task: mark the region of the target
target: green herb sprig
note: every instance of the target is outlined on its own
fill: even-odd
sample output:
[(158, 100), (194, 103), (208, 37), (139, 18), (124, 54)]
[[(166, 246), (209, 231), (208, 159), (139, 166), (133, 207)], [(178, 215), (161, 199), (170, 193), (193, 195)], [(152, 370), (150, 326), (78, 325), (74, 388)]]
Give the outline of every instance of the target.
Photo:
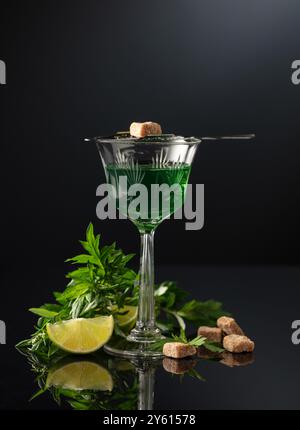
[[(66, 261), (77, 267), (65, 275), (69, 281), (64, 290), (54, 292), (55, 303), (47, 303), (39, 307), (33, 307), (28, 309), (39, 317), (35, 330), (30, 338), (20, 342), (17, 346), (21, 351), (33, 353), (45, 362), (66, 354), (50, 342), (46, 330), (47, 323), (81, 317), (90, 318), (100, 315), (111, 314), (113, 308), (116, 313), (125, 305), (138, 305), (138, 274), (127, 265), (133, 258), (134, 254), (125, 255), (122, 250), (118, 249), (115, 244), (100, 246), (100, 235), (95, 235), (93, 225), (90, 223), (86, 231), (86, 239), (80, 242), (83, 249), (82, 253), (66, 260)], [(166, 335), (176, 334), (180, 331), (185, 331), (187, 322), (196, 328), (200, 325), (214, 326), (220, 316), (229, 314), (222, 309), (222, 303), (211, 300), (206, 301), (188, 300), (188, 293), (177, 286), (175, 282), (167, 281), (155, 286), (156, 312), (157, 324)], [(123, 334), (120, 328), (115, 324), (115, 331), (118, 336)], [(216, 348), (206, 341), (204, 345), (209, 349)], [(202, 343), (201, 338), (194, 342)]]
[(214, 342), (208, 341), (206, 337), (202, 336), (198, 336), (188, 341), (185, 331), (181, 329), (180, 331), (180, 335), (172, 335), (173, 341), (179, 342), (193, 346), (198, 347), (196, 348), (203, 346), (207, 349), (213, 352), (219, 353), (224, 351), (224, 349), (218, 344)]

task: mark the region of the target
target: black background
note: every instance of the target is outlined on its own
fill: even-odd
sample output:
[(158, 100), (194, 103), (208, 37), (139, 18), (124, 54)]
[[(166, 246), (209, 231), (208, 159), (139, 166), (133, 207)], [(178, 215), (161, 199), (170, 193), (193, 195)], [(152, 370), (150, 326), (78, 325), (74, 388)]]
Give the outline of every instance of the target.
[(1, 202), (1, 260), (6, 267), (21, 263), (31, 266), (45, 262), (57, 264), (78, 251), (77, 240), (83, 237), (88, 221), (93, 221), (106, 243), (115, 240), (126, 251), (137, 251), (139, 235), (129, 221), (99, 221), (96, 217), (96, 187), (105, 180), (95, 146), (83, 142), (82, 138), (127, 129), (132, 120), (153, 120), (161, 123), (165, 131), (198, 136), (216, 134), (256, 132), (257, 138), (250, 142), (205, 143), (200, 147), (193, 168), (191, 182), (205, 184), (205, 226), (201, 231), (188, 232), (181, 221), (167, 221), (158, 229), (156, 241), (156, 259), (162, 263), (195, 263), (293, 264), (298, 262), (299, 252), (299, 112), (299, 88), (291, 83), (291, 62), (299, 57), (299, 23), (300, 5), (298, 1), (263, 0), (243, 1), (156, 0), (148, 1), (50, 1), (2, 2), (0, 21), (0, 57), (7, 64), (7, 85), (0, 86), (0, 101), (1, 181), (2, 185)]
[(200, 146), (193, 167), (191, 182), (205, 184), (205, 227), (199, 231), (186, 231), (182, 221), (165, 221), (156, 232), (156, 255), (157, 279), (174, 278), (197, 299), (213, 298), (222, 301), (256, 342), (255, 363), (245, 368), (230, 369), (205, 362), (198, 363), (209, 383), (200, 386), (189, 378), (181, 385), (161, 370), (158, 377), (156, 408), (244, 409), (249, 408), (298, 408), (299, 371), (299, 348), (291, 344), (291, 322), (299, 317), (299, 267), (278, 268), (277, 265), (298, 265), (300, 229), (299, 178), (300, 156), (299, 141), (300, 87), (291, 83), (291, 63), (300, 56), (300, 3), (296, 0), (157, 0), (15, 1), (0, 2), (0, 58), (7, 64), (7, 85), (0, 85), (1, 213), (1, 242), (0, 253), (1, 275), (0, 318), (7, 323), (7, 345), (1, 345), (0, 409), (55, 408), (48, 399), (27, 403), (35, 387), (32, 373), (22, 357), (13, 349), (16, 342), (30, 335), (36, 318), (25, 309), (52, 300), (51, 291), (64, 288), (65, 259), (79, 252), (78, 239), (83, 238), (87, 224), (92, 220), (106, 243), (114, 241), (127, 252), (138, 252), (139, 240), (136, 228), (128, 221), (99, 221), (96, 217), (96, 187), (105, 180), (96, 147), (83, 141), (83, 137), (110, 134), (116, 130), (126, 130), (132, 121), (154, 120), (161, 123), (165, 131), (196, 136), (255, 132), (256, 140), (247, 142), (206, 143)]

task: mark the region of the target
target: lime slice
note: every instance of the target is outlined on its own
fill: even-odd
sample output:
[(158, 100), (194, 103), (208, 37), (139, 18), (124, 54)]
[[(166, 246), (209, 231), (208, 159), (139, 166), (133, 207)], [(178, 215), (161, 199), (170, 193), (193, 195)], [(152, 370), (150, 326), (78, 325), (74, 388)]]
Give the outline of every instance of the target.
[(137, 312), (138, 308), (136, 306), (126, 305), (122, 308), (117, 308), (115, 305), (112, 310), (116, 312), (115, 317), (121, 329), (128, 329), (132, 328), (136, 321), (137, 317)]
[(83, 390), (112, 391), (113, 387), (113, 380), (111, 375), (108, 370), (96, 363), (88, 361), (79, 361), (66, 364), (49, 372), (46, 383), (47, 387), (54, 387), (79, 391)]
[(85, 354), (93, 352), (97, 350), (105, 344), (110, 338), (112, 334), (114, 326), (113, 316), (101, 316), (93, 318), (80, 318), (62, 321), (53, 324), (47, 323), (47, 332), (50, 340), (63, 350), (72, 353)]

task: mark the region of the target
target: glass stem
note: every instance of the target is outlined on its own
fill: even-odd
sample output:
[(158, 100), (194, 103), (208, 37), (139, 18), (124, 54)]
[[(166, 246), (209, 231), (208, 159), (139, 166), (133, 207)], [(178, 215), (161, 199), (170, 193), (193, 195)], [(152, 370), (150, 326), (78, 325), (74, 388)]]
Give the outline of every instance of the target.
[(155, 311), (154, 288), (154, 230), (147, 232), (141, 232), (141, 254), (140, 261), (139, 284), (139, 300), (137, 321), (136, 326), (131, 332), (128, 339), (139, 342), (153, 342), (157, 340), (161, 337), (160, 331), (155, 326)]
[(138, 317), (138, 323), (139, 327), (143, 328), (154, 328), (155, 324), (154, 305), (154, 230), (149, 233), (141, 233), (141, 246), (140, 269), (140, 283)]

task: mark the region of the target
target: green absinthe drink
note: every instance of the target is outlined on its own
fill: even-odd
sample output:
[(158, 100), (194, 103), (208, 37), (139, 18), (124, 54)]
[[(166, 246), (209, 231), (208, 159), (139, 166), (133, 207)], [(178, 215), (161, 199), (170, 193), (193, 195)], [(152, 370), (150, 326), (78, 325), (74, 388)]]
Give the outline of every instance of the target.
[(116, 206), (120, 212), (138, 225), (151, 226), (159, 224), (164, 219), (168, 217), (180, 208), (184, 202), (185, 193), (191, 169), (190, 165), (183, 163), (177, 163), (158, 167), (152, 164), (138, 164), (133, 163), (129, 165), (110, 164), (106, 166), (106, 170), (108, 182), (115, 187)]

